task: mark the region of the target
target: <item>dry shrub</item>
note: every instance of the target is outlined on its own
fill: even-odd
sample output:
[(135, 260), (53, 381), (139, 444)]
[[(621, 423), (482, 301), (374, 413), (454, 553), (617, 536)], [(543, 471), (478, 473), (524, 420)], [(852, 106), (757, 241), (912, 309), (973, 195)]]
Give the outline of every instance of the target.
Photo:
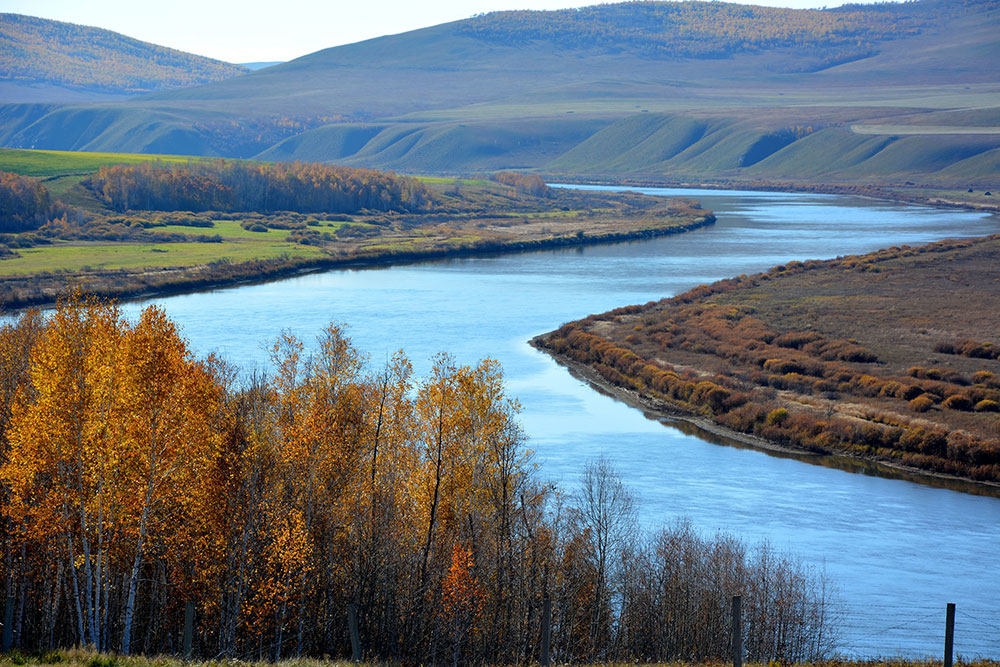
[(974, 407), (968, 396), (961, 394), (956, 394), (951, 396), (950, 396), (943, 401), (943, 406), (950, 409), (961, 411), (969, 411)]
[(777, 425), (779, 426), (789, 419), (789, 413), (787, 409), (783, 408), (777, 408), (768, 413), (767, 418), (767, 425)]

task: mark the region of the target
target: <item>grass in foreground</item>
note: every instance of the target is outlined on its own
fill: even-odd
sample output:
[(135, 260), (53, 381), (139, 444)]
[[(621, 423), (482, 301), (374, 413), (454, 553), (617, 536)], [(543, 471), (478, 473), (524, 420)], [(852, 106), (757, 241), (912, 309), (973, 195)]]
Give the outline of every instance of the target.
[[(345, 659), (296, 658), (275, 662), (229, 659), (198, 660), (186, 661), (175, 656), (124, 656), (112, 654), (102, 654), (82, 649), (64, 649), (40, 653), (23, 654), (17, 651), (0, 655), (0, 667), (20, 667), (24, 665), (48, 665), (57, 664), (69, 667), (272, 667), (346, 667), (357, 664)], [(835, 659), (806, 663), (785, 664), (781, 667), (940, 667), (940, 661), (929, 659), (886, 658), (882, 659), (854, 660)], [(724, 667), (730, 663), (724, 661), (700, 663), (675, 661), (664, 663), (638, 663), (666, 667)], [(960, 655), (954, 662), (955, 666), (972, 667), (996, 667), (1000, 662), (988, 659), (963, 660)], [(635, 663), (592, 663), (589, 667), (634, 667)], [(746, 667), (775, 667), (776, 663), (752, 663), (745, 663)], [(368, 665), (389, 665), (393, 663), (362, 662)]]

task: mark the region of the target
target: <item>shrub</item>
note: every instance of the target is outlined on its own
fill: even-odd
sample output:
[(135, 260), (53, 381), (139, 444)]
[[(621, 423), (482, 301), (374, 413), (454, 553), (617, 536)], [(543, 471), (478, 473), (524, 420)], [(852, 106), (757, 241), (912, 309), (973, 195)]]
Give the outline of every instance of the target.
[(778, 359), (767, 359), (764, 364), (764, 369), (769, 370), (776, 374), (783, 375), (791, 373), (804, 373), (806, 369), (800, 364), (795, 361)]
[(1000, 403), (994, 400), (984, 399), (976, 404), (974, 408), (975, 412), (1000, 412)]
[(789, 417), (789, 413), (787, 409), (783, 408), (777, 408), (768, 413), (766, 421), (767, 425), (773, 425), (777, 426), (783, 424)]
[(974, 407), (968, 396), (961, 394), (955, 394), (945, 399), (943, 403), (944, 407), (955, 410), (964, 411), (969, 411)]
[(906, 389), (900, 382), (894, 381), (889, 381), (884, 384), (879, 392), (879, 396), (886, 397), (902, 397)]
[(987, 384), (996, 377), (994, 373), (988, 371), (983, 370), (974, 373), (972, 377), (973, 382), (977, 384)]
[(921, 395), (909, 401), (909, 407), (916, 412), (921, 413), (928, 411), (934, 404), (934, 401), (926, 395)]

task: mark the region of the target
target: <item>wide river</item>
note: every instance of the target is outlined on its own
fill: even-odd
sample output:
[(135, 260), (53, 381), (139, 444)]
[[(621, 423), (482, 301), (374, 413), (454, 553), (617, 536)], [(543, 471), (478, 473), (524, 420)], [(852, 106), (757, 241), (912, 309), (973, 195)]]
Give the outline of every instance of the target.
[[(649, 529), (684, 518), (702, 532), (728, 531), (753, 544), (763, 540), (825, 571), (838, 589), (843, 614), (841, 650), (852, 655), (941, 655), (946, 602), (957, 602), (956, 652), (1000, 658), (1000, 499), (803, 462), (688, 434), (591, 389), (527, 343), (531, 337), (588, 314), (676, 294), (697, 284), (764, 269), (793, 259), (828, 258), (891, 246), (1000, 232), (999, 219), (971, 212), (940, 210), (836, 196), (752, 192), (646, 189), (649, 194), (695, 197), (719, 218), (715, 226), (663, 239), (584, 248), (432, 262), (388, 268), (328, 271), (269, 283), (152, 300), (179, 322), (197, 353), (216, 352), (247, 369), (266, 365), (265, 344), (285, 328), (308, 340), (330, 321), (346, 322), (355, 344), (379, 364), (393, 351), (404, 348), (422, 373), (435, 352), (449, 351), (463, 364), (488, 356), (503, 362), (509, 390), (524, 405), (521, 420), (543, 477), (573, 489), (586, 460), (603, 455), (611, 459), (638, 497), (642, 526)], [(133, 314), (148, 302), (125, 306)]]

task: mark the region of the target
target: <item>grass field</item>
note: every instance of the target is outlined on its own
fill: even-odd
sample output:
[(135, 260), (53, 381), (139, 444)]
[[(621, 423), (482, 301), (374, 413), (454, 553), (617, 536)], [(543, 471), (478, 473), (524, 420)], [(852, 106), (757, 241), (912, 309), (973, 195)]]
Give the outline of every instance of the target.
[(188, 156), (118, 153), (11, 149), (3, 148), (0, 152), (0, 171), (7, 171), (45, 179), (73, 174), (88, 174), (97, 171), (100, 167), (118, 164), (132, 164), (156, 161), (168, 163), (185, 163), (193, 160), (206, 159)]
[[(0, 261), (0, 277), (64, 271), (70, 273), (91, 270), (138, 269), (201, 265), (216, 261), (242, 262), (258, 259), (270, 259), (284, 256), (299, 257), (319, 256), (323, 254), (318, 248), (274, 240), (249, 243), (183, 243), (137, 244), (74, 244), (64, 243), (19, 250), (21, 257)], [(288, 232), (280, 232), (283, 240)]]

